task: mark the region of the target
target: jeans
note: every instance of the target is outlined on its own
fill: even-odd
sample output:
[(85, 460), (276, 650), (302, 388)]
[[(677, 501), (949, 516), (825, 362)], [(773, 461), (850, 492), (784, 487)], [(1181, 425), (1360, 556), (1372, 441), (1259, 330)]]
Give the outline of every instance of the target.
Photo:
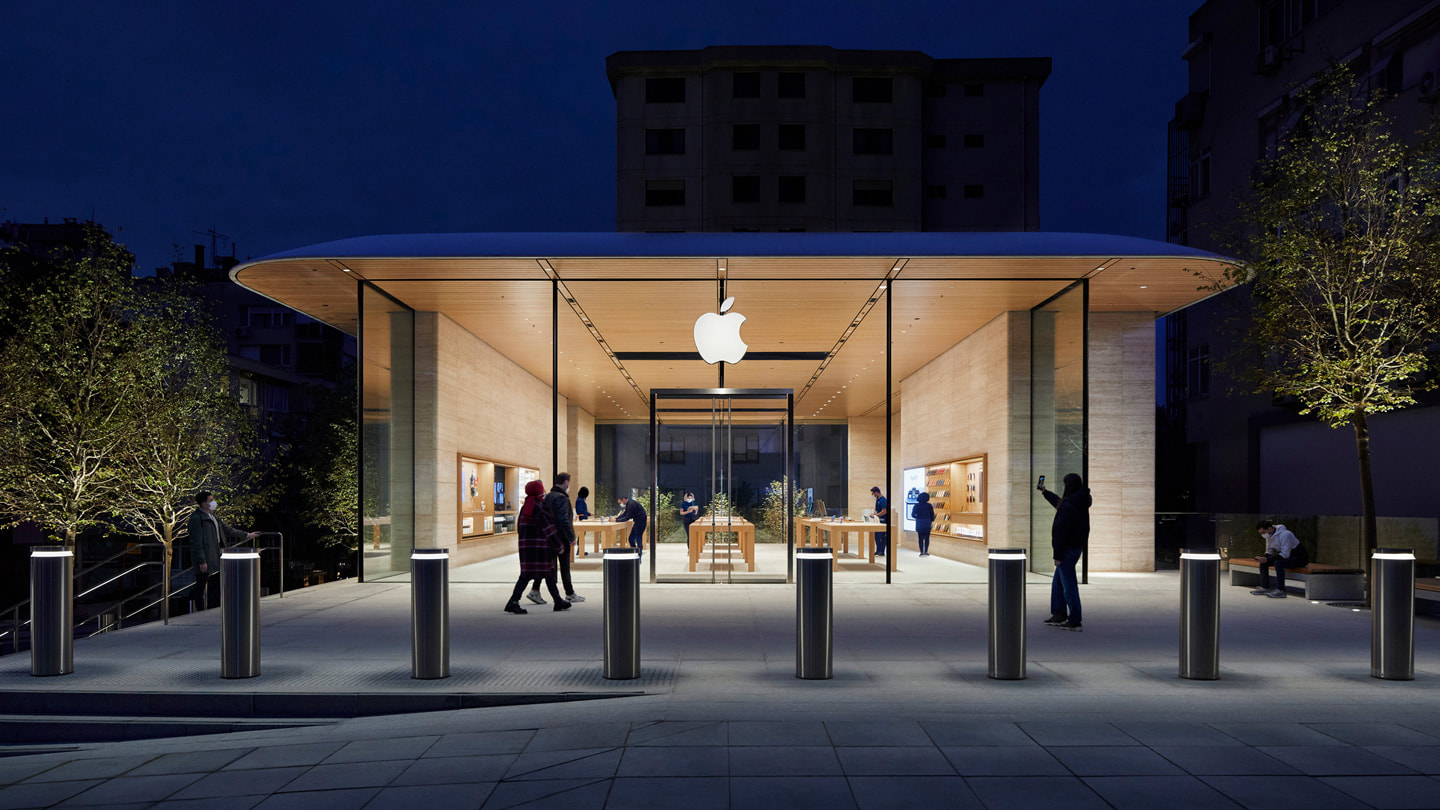
[(644, 522), (633, 526), (628, 539), (629, 546), (638, 550), (643, 554), (643, 550), (646, 525)]
[(1052, 581), (1051, 610), (1053, 616), (1062, 616), (1077, 624), (1082, 623), (1082, 615), (1076, 567), (1082, 553), (1079, 549), (1066, 551), (1056, 567)]
[(885, 556), (888, 549), (888, 532), (876, 532), (874, 537), (876, 556)]
[[(572, 595), (574, 591), (571, 575), (571, 563), (574, 553), (574, 546), (569, 542), (563, 543), (564, 547), (558, 558), (558, 564), (560, 580), (567, 595)], [(549, 578), (554, 582), (554, 574)]]
[(561, 597), (556, 587), (556, 576), (553, 570), (548, 575), (538, 576), (523, 573), (519, 576), (511, 596), (510, 603), (516, 603), (524, 593), (525, 587), (533, 581), (533, 589), (538, 591), (542, 580), (555, 601), (560, 601)]
[(918, 539), (919, 554), (928, 554), (932, 524), (921, 524), (917, 523), (916, 528)]
[(1285, 587), (1285, 571), (1287, 567), (1297, 567), (1291, 565), (1291, 561), (1284, 558), (1276, 558), (1273, 562), (1269, 561), (1260, 563), (1259, 567), (1261, 583), (1261, 588), (1270, 589), (1270, 579), (1269, 570), (1272, 564), (1274, 565), (1278, 589), (1283, 591)]
[(212, 583), (212, 578), (219, 572), (212, 567), (207, 573), (200, 572), (198, 566), (193, 566), (195, 580), (189, 592), (189, 598), (193, 605), (193, 610), (200, 611), (212, 608), (218, 604), (220, 587), (217, 583)]

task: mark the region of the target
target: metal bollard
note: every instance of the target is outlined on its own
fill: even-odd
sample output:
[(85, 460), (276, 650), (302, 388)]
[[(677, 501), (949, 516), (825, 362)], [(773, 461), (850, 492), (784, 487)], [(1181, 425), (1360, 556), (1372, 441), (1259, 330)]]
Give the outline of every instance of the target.
[(260, 553), (252, 548), (236, 548), (223, 551), (220, 560), (222, 647), (222, 678), (249, 678), (260, 675), (260, 621), (259, 617), (260, 579), (259, 575)]
[(1212, 549), (1182, 549), (1180, 554), (1181, 588), (1181, 603), (1179, 657), (1179, 676), (1186, 679), (1207, 680), (1219, 680), (1220, 554)]
[(1412, 549), (1376, 549), (1372, 555), (1372, 635), (1371, 676), (1377, 678), (1391, 680), (1414, 680), (1414, 619), (1415, 555)]
[(74, 554), (61, 546), (41, 546), (33, 549), (30, 560), (32, 676), (53, 676), (73, 673), (73, 576)]
[(640, 616), (639, 601), (640, 555), (637, 550), (630, 548), (607, 548), (603, 554), (603, 628), (604, 678), (617, 680), (639, 678), (641, 673), (640, 658)]
[(412, 679), (440, 679), (450, 676), (449, 650), (448, 549), (412, 549), (411, 559), (412, 601)]
[(996, 549), (989, 550), (989, 677), (994, 679), (1017, 680), (1026, 678), (1026, 658), (1025, 617), (1026, 605), (1025, 582), (1027, 564), (1025, 549)]
[(796, 678), (817, 680), (831, 678), (833, 665), (833, 550), (827, 547), (797, 549), (796, 670)]

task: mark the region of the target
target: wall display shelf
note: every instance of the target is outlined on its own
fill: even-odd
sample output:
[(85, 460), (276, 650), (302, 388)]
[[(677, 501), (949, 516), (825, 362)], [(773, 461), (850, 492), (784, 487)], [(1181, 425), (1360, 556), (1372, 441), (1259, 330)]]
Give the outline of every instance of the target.
[(462, 541), (498, 536), (516, 531), (516, 519), (526, 483), (539, 478), (539, 470), (488, 460), (465, 454), (458, 454), (459, 479), (458, 504), (458, 538)]
[(936, 514), (931, 536), (939, 535), (986, 543), (986, 483), (985, 471), (986, 455), (975, 456), (953, 461), (929, 464), (924, 467), (925, 487)]

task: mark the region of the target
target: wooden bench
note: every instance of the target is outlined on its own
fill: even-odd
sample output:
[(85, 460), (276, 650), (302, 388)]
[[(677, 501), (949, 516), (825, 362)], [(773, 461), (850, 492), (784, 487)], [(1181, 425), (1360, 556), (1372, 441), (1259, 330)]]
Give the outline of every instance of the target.
[(1427, 614), (1440, 612), (1440, 606), (1434, 603), (1440, 603), (1440, 578), (1416, 578), (1415, 595), (1417, 607)]
[[(1307, 566), (1285, 570), (1287, 590), (1293, 586), (1298, 589), (1302, 582), (1305, 598), (1316, 601), (1355, 601), (1364, 599), (1365, 578), (1362, 570), (1310, 562)], [(1255, 587), (1259, 584), (1259, 562), (1252, 557), (1233, 557), (1229, 559), (1230, 585)]]

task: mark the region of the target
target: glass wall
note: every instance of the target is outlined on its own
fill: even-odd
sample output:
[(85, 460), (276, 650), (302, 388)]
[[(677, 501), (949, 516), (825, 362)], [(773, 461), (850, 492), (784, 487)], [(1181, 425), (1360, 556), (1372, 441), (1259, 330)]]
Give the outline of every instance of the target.
[(363, 579), (374, 580), (407, 573), (414, 536), (414, 316), (413, 311), (362, 282), (360, 296), (360, 372), (362, 474), (361, 489)]
[[(1047, 489), (1057, 493), (1063, 492), (1062, 478), (1071, 472), (1087, 476), (1086, 377), (1086, 288), (1083, 280), (1031, 311), (1031, 487), (1040, 475), (1045, 475)], [(1030, 559), (1033, 572), (1048, 574), (1053, 572), (1050, 532), (1055, 510), (1042, 496), (1031, 497)]]

